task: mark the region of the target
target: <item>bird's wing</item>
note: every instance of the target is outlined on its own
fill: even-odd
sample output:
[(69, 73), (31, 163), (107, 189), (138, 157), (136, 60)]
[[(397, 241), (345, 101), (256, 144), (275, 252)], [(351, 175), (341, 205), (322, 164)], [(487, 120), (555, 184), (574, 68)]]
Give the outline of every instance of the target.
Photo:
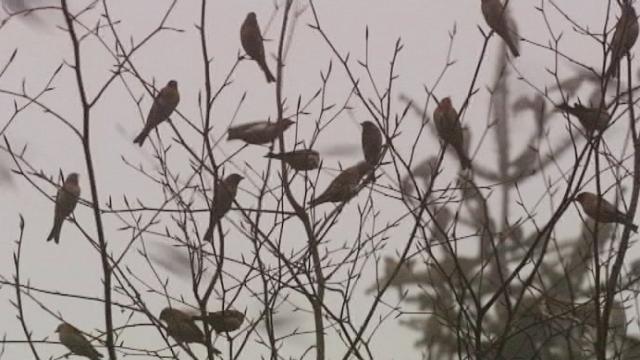
[(264, 50), (263, 39), (261, 34), (260, 29), (257, 23), (244, 23), (241, 29), (241, 40), (243, 47), (249, 56), (255, 59), (264, 59)]
[(75, 354), (92, 358), (96, 357), (97, 352), (88, 340), (79, 332), (76, 333), (68, 334), (62, 342)]
[(64, 218), (73, 212), (77, 202), (79, 191), (77, 191), (77, 186), (76, 189), (62, 186), (59, 190), (56, 197), (56, 201), (55, 210), (56, 214)]

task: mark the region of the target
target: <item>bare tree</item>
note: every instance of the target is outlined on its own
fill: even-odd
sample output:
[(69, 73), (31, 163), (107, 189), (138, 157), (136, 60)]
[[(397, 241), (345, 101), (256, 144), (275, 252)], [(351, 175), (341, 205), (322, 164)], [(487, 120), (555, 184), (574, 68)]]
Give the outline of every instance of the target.
[[(63, 240), (71, 232), (79, 233), (100, 265), (100, 295), (59, 290), (58, 284), (32, 285), (23, 258), (29, 237), (24, 229), (40, 227), (20, 213), (12, 274), (0, 274), (1, 288), (10, 290), (22, 334), (5, 334), (2, 346), (20, 347), (37, 359), (72, 354), (96, 357), (90, 347), (109, 360), (128, 357), (187, 359), (242, 358), (380, 358), (381, 329), (402, 325), (423, 333), (414, 351), (429, 359), (632, 359), (640, 357), (639, 339), (631, 329), (638, 274), (636, 266), (625, 272), (640, 189), (640, 144), (636, 127), (633, 47), (614, 47), (634, 28), (628, 0), (600, 5), (607, 15), (598, 32), (552, 0), (541, 0), (538, 5), (483, 0), (473, 11), (484, 12), (490, 26), (478, 25), (483, 42), (469, 79), (461, 81), (453, 54), (460, 36), (455, 24), (449, 34), (449, 47), (438, 77), (424, 85), (424, 94), (405, 94), (399, 85), (404, 44), (400, 37), (391, 47), (385, 74), (374, 69), (371, 53), (383, 53), (372, 45), (369, 28), (364, 29), (363, 52), (341, 48), (337, 33), (326, 24), (319, 1), (275, 1), (270, 15), (249, 13), (242, 28), (242, 48), (236, 55), (214, 53), (210, 1), (200, 0), (195, 25), (199, 48), (188, 59), (199, 62), (198, 85), (150, 75), (138, 57), (167, 36), (186, 37), (189, 30), (175, 26), (181, 2), (172, 0), (150, 13), (157, 25), (140, 37), (132, 37), (108, 0), (87, 1), (81, 6), (65, 1), (26, 8), (22, 2), (4, 4), (10, 14), (0, 25), (1, 32), (27, 16), (62, 15), (59, 29), (69, 42), (69, 53), (37, 91), (24, 85), (16, 89), (0, 84), (0, 94), (14, 103), (0, 130), (13, 181), (27, 184), (53, 204), (56, 192), (70, 173), (79, 172), (85, 185), (74, 213), (91, 213), (91, 217), (69, 217), (59, 245), (72, 250), (80, 244)], [(112, 104), (111, 93), (126, 97), (137, 110), (140, 128), (149, 120), (148, 141), (138, 141), (147, 160), (123, 154), (120, 164), (145, 185), (145, 192), (124, 188), (121, 196), (103, 191), (112, 180), (96, 152), (97, 128)], [(35, 110), (66, 129), (64, 143), (83, 155), (82, 168), (50, 171), (13, 138), (8, 130)], [(300, 31), (310, 31), (331, 59), (320, 71), (315, 92), (291, 97), (288, 56)], [(318, 144), (340, 128), (339, 118), (362, 117), (380, 131), (383, 145), (377, 157), (378, 139), (362, 153), (359, 136), (344, 148), (344, 159), (336, 164), (326, 160)], [(92, 315), (93, 328), (62, 327), (60, 341), (35, 326), (34, 305), (57, 323), (74, 324), (80, 316), (59, 311), (60, 300), (100, 306)], [(563, 34), (556, 30), (552, 16), (571, 26), (576, 37), (595, 43), (602, 51), (592, 59), (582, 59), (564, 51)], [(543, 44), (519, 34), (506, 10), (521, 6), (546, 24)], [(235, 121), (243, 110), (255, 106), (246, 91), (257, 83), (272, 90), (273, 102), (258, 122)], [(542, 52), (554, 63), (532, 63), (549, 74), (550, 84), (527, 76), (520, 63), (530, 48)], [(50, 93), (72, 94), (76, 116), (60, 111)], [(19, 67), (18, 50), (4, 59), (0, 78)], [(591, 209), (576, 202), (582, 192), (592, 192), (597, 198)], [(89, 70), (97, 54), (109, 69), (97, 75)], [(235, 81), (240, 71), (254, 71), (253, 85)], [(445, 105), (451, 124), (433, 124)], [(443, 93), (444, 82), (457, 82), (458, 94)], [(476, 133), (479, 115), (486, 110), (485, 128)], [(439, 144), (437, 152), (424, 153), (426, 142)], [(592, 215), (606, 210), (615, 213), (612, 220)], [(531, 131), (525, 138), (512, 135), (525, 126)], [(483, 85), (482, 75), (494, 71), (491, 82)], [(580, 234), (567, 240), (566, 226)], [(226, 69), (216, 59), (233, 59)], [(457, 131), (453, 142), (442, 131)], [(335, 87), (337, 79), (348, 84), (347, 89)], [(219, 109), (233, 102), (231, 114)], [(490, 14), (484, 6), (503, 6)], [(398, 358), (413, 351), (397, 349)], [(491, 55), (490, 46), (497, 44), (500, 51)], [(9, 177), (0, 167), (0, 181)], [(39, 247), (54, 246), (34, 239)], [(344, 94), (337, 103), (331, 93)], [(191, 105), (195, 88), (197, 109)], [(516, 86), (526, 91), (514, 96)]]

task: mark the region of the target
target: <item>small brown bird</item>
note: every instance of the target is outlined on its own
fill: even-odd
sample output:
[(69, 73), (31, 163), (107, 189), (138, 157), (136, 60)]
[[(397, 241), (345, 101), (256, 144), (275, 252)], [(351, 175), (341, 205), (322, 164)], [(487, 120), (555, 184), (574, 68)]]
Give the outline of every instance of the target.
[(142, 146), (151, 131), (168, 118), (178, 105), (180, 98), (177, 85), (177, 81), (171, 80), (159, 93), (155, 99), (147, 117), (145, 125), (140, 134), (132, 141), (140, 146)]
[(629, 226), (633, 232), (637, 232), (639, 227), (626, 219), (626, 214), (621, 212), (613, 205), (604, 199), (599, 199), (597, 195), (589, 192), (582, 192), (576, 196), (575, 200), (580, 203), (585, 213), (591, 218), (599, 222), (606, 223), (618, 223)]
[(362, 161), (357, 164), (344, 170), (332, 181), (324, 192), (310, 201), (309, 205), (313, 207), (326, 202), (344, 202), (349, 200), (356, 195), (357, 188), (363, 176), (370, 172), (373, 168), (367, 161)]
[(86, 357), (92, 360), (97, 360), (104, 356), (98, 352), (77, 328), (67, 323), (62, 323), (57, 327), (56, 331), (59, 335), (60, 342), (70, 350), (73, 354)]
[(266, 61), (263, 40), (256, 16), (255, 12), (249, 12), (241, 27), (240, 33), (241, 43), (245, 52), (254, 60), (256, 61), (266, 77), (268, 83), (274, 82), (276, 80), (269, 69)]
[[(198, 343), (206, 345), (204, 333), (201, 330), (195, 323), (192, 316), (182, 311), (167, 307), (162, 310), (160, 316), (160, 320), (167, 322), (167, 332), (169, 336), (173, 337), (176, 342), (180, 344), (187, 343)], [(217, 354), (221, 352), (213, 347), (213, 351)]]
[(53, 226), (49, 235), (46, 241), (54, 240), (57, 245), (60, 240), (61, 229), (65, 220), (74, 210), (79, 198), (81, 190), (78, 183), (79, 174), (75, 173), (71, 173), (64, 182), (62, 187), (59, 188), (57, 192), (55, 205)]
[(236, 196), (239, 183), (245, 178), (238, 174), (231, 174), (221, 182), (217, 184), (214, 190), (214, 195), (212, 207), (210, 213), (210, 220), (208, 228), (205, 233), (204, 239), (210, 242), (213, 238), (213, 230), (218, 222), (230, 209)]
[(579, 103), (574, 103), (573, 107), (563, 102), (562, 104), (558, 105), (558, 109), (562, 110), (576, 117), (584, 128), (587, 133), (592, 133), (595, 131), (601, 132), (605, 130), (611, 118), (606, 109), (599, 110), (598, 108), (586, 107)]
[(226, 332), (230, 332), (239, 329), (243, 322), (245, 317), (243, 313), (239, 311), (231, 309), (226, 310), (208, 313), (204, 319), (199, 316), (195, 316), (192, 318), (206, 321), (217, 333)]
[(508, 19), (506, 7), (502, 4), (500, 0), (482, 0), (481, 8), (484, 17), (487, 23), (492, 30), (501, 37), (509, 48), (514, 57), (519, 57), (519, 40), (513, 29), (510, 29), (508, 23)]
[(379, 163), (381, 155), (382, 149), (382, 142), (383, 142), (381, 133), (376, 124), (370, 121), (366, 121), (361, 123), (362, 129), (362, 133), (361, 138), (362, 148), (365, 160), (372, 166), (375, 167)]
[(639, 34), (639, 26), (635, 10), (631, 4), (631, 0), (623, 0), (621, 7), (621, 15), (617, 22), (612, 40), (610, 46), (611, 59), (610, 62), (609, 67), (606, 73), (606, 77), (612, 76), (617, 73), (620, 60), (628, 53), (635, 43)]
[(271, 158), (283, 161), (287, 164), (293, 169), (299, 171), (306, 171), (315, 169), (319, 167), (320, 161), (320, 157), (318, 152), (314, 150), (310, 149), (303, 149), (299, 150), (296, 150), (279, 154), (269, 153), (264, 157)]
[(289, 119), (283, 119), (280, 121), (274, 122), (264, 121), (248, 123), (229, 128), (227, 141), (238, 139), (250, 144), (258, 145), (267, 144), (272, 142), (285, 131), (295, 122)]
[(470, 168), (472, 163), (465, 153), (463, 142), (463, 131), (456, 110), (454, 109), (450, 98), (446, 96), (440, 103), (433, 113), (434, 122), (439, 136), (445, 143), (452, 146), (458, 155), (463, 169)]

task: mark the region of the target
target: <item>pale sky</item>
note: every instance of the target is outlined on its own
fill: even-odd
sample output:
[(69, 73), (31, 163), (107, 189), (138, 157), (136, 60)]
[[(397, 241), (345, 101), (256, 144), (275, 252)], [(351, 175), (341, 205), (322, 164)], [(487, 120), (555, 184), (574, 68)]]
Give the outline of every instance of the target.
[[(400, 38), (404, 46), (396, 64), (397, 81), (392, 96), (396, 114), (402, 110), (401, 93), (424, 103), (424, 86), (432, 87), (445, 63), (451, 32), (456, 31), (451, 57), (454, 63), (435, 92), (438, 97), (451, 96), (457, 108), (465, 98), (484, 39), (477, 28), (488, 29), (482, 17), (479, 0), (397, 0), (317, 0), (316, 5), (323, 28), (342, 54), (350, 53), (350, 64), (360, 79), (367, 96), (375, 95), (357, 60), (364, 60), (366, 26), (370, 31), (369, 60), (374, 78), (384, 87), (396, 39)], [(0, 244), (0, 274), (12, 280), (13, 262), (20, 213), (26, 220), (21, 278), (35, 287), (92, 296), (102, 296), (100, 258), (72, 223), (65, 222), (60, 245), (45, 242), (53, 218), (53, 204), (21, 177), (12, 174), (11, 182), (0, 183), (0, 223), (4, 236)], [(152, 169), (156, 166), (149, 141), (140, 149), (131, 142), (142, 126), (142, 118), (121, 81), (116, 80), (92, 114), (92, 148), (102, 206), (111, 198), (115, 207), (123, 208), (123, 195), (153, 207), (161, 204), (161, 190), (122, 161)], [(204, 89), (199, 38), (195, 25), (199, 20), (200, 1), (180, 0), (166, 23), (184, 32), (163, 31), (132, 58), (144, 79), (162, 86), (170, 79), (178, 80), (181, 97), (179, 112), (199, 125), (198, 93)], [(0, 80), (0, 90), (20, 91), (22, 82), (30, 95), (39, 91), (62, 61), (73, 62), (69, 37), (57, 27), (63, 23), (60, 12), (41, 12), (37, 20), (13, 18), (0, 31), (0, 64), (4, 64), (14, 49), (18, 49), (15, 62)], [(81, 144), (68, 128), (35, 106), (19, 114), (4, 134), (15, 150), (27, 147), (25, 155), (32, 165), (57, 179), (58, 171), (79, 173), (84, 199), (91, 198)], [(326, 103), (342, 106), (351, 88), (346, 73), (317, 32), (306, 25), (314, 21), (309, 8), (300, 17), (285, 67), (284, 93), (291, 113), (299, 96), (307, 101), (321, 85), (320, 72), (325, 73), (333, 58)], [(207, 26), (209, 52), (213, 60), (214, 88), (218, 88), (240, 52), (239, 27), (248, 12), (255, 11), (266, 39), (267, 60), (273, 72), (282, 11), (267, 25), (275, 1), (253, 0), (221, 0), (208, 3)], [(243, 93), (247, 95), (234, 123), (276, 118), (275, 86), (267, 84), (255, 63), (243, 60), (232, 77), (233, 82), (213, 106), (214, 139), (224, 135)], [(323, 156), (324, 166), (333, 169), (355, 163), (360, 153), (360, 123), (368, 118), (357, 98), (350, 101), (353, 110), (342, 114), (320, 137), (315, 147)], [(137, 42), (158, 25), (170, 0), (140, 0), (136, 1), (109, 1), (111, 16), (121, 22), (116, 26), (123, 40)], [(472, 132), (472, 149), (476, 149), (487, 122), (487, 103), (501, 41), (493, 37), (476, 86), (479, 90), (463, 120)], [(421, 335), (389, 319), (371, 340), (377, 359), (417, 359), (422, 350), (413, 346)], [(561, 49), (572, 56), (599, 69), (602, 53), (596, 42), (576, 33), (548, 1), (543, 0), (554, 34), (563, 33)], [(105, 329), (102, 305), (36, 294), (39, 299), (82, 330), (96, 334), (94, 329)], [(555, 81), (546, 69), (554, 69), (554, 54), (523, 41), (520, 56), (511, 65), (538, 89), (553, 88)], [(53, 90), (41, 99), (77, 126), (81, 126), (80, 106), (72, 70), (65, 65), (54, 81)], [(510, 5), (523, 38), (546, 45), (551, 39), (539, 10), (542, 1), (512, 0)], [(97, 41), (88, 39), (83, 45), (83, 70), (91, 97), (109, 75), (114, 61)], [(584, 26), (601, 32), (606, 2), (595, 0), (556, 0), (556, 4)], [(0, 286), (0, 333), (12, 341), (25, 338), (10, 301), (16, 299), (13, 287)], [(58, 339), (53, 332), (59, 322), (26, 298), (26, 317), (35, 339)], [(353, 220), (357, 219), (357, 205), (366, 201), (364, 196), (351, 200), (329, 238), (340, 244), (354, 236)], [(524, 113), (512, 119), (511, 141), (516, 153), (524, 148), (535, 123), (531, 113)], [(245, 170), (244, 160), (260, 172), (265, 170), (264, 148), (251, 146), (240, 153), (227, 171)], [(113, 251), (122, 250), (130, 238), (130, 232), (116, 230), (123, 225), (115, 217), (105, 217), (109, 246)], [(473, 163), (495, 169), (496, 144), (491, 132), (479, 148)], [(189, 282), (161, 268), (164, 276), (173, 277), (169, 291), (195, 305)], [(544, 188), (541, 178), (532, 178), (520, 184), (529, 206), (534, 206)], [(425, 134), (419, 143), (416, 162), (437, 154), (439, 144), (434, 134)], [(298, 359), (313, 338), (306, 335), (285, 343), (282, 355)], [(173, 171), (189, 173), (188, 156), (176, 144), (169, 156)], [(356, 295), (366, 309), (373, 299), (363, 291), (374, 282), (375, 273), (370, 262)], [(311, 114), (300, 118), (299, 140), (309, 141), (318, 109), (315, 105)], [(310, 316), (297, 313), (284, 324), (282, 330), (311, 330)], [(14, 98), (0, 93), (0, 130), (12, 115)], [(75, 217), (87, 231), (95, 231), (92, 212), (87, 206), (77, 206)], [(380, 197), (379, 204), (385, 221), (406, 210), (397, 203)], [(149, 96), (130, 75), (128, 83), (141, 102), (144, 117), (151, 104)], [(137, 252), (129, 252), (125, 263), (145, 276), (152, 275)], [(560, 232), (575, 237), (579, 229), (565, 226), (579, 220), (573, 207), (558, 226)], [(617, 150), (626, 137), (625, 126), (612, 126), (606, 137)], [(5, 359), (31, 358), (26, 345), (6, 345)], [(535, 94), (530, 86), (514, 77), (510, 83), (512, 97)], [(252, 255), (249, 241), (232, 232), (239, 241), (229, 250), (237, 256)], [(44, 358), (61, 356), (67, 352), (61, 345), (39, 345), (38, 349)], [(390, 241), (382, 254), (393, 255), (405, 245), (403, 228), (397, 229), (398, 242)], [(173, 122), (198, 149), (203, 141), (178, 118)], [(401, 132), (412, 140), (420, 120), (412, 112)], [(328, 341), (341, 345), (329, 346), (329, 359), (344, 355), (345, 349), (331, 330)], [(161, 257), (166, 244), (150, 235), (144, 235), (151, 252)], [(551, 141), (566, 131), (566, 121), (559, 117), (557, 124), (548, 125)], [(265, 354), (263, 347), (250, 340), (242, 359)], [(572, 76), (576, 68), (560, 59), (558, 76), (562, 79)], [(288, 236), (292, 248), (303, 246), (305, 233), (294, 231)], [(241, 299), (236, 307), (255, 315), (256, 300)], [(148, 306), (158, 314), (167, 302), (149, 295)], [(221, 148), (227, 155), (240, 148), (240, 142), (222, 142)], [(81, 19), (94, 26), (102, 4)], [(174, 137), (167, 123), (159, 126), (165, 144)], [(324, 189), (335, 172), (323, 171), (318, 186)], [(1, 167), (16, 168), (5, 152), (0, 152)], [(453, 171), (448, 170), (440, 180), (442, 188), (452, 179)], [(256, 187), (249, 180), (240, 187), (255, 194)], [(549, 209), (546, 203), (536, 210), (546, 220)], [(396, 304), (396, 291), (387, 292), (388, 303)], [(238, 200), (250, 207), (252, 199), (244, 194)], [(559, 160), (566, 170), (571, 163), (571, 156)], [(39, 181), (50, 196), (56, 189)], [(207, 215), (201, 214), (199, 227), (206, 227)], [(298, 0), (293, 7), (304, 8), (309, 2)], [(555, 181), (559, 173), (554, 167), (548, 175)], [(446, 158), (458, 168), (458, 161), (449, 153)], [(515, 210), (510, 215), (514, 221), (524, 213)], [(277, 170), (270, 179), (274, 187), (278, 182)], [(226, 339), (219, 339), (215, 346), (225, 348)], [(542, 143), (541, 152), (548, 153), (550, 144)], [(363, 314), (353, 314), (358, 325)], [(162, 223), (153, 230), (165, 232)], [(328, 204), (319, 213), (332, 211)], [(124, 323), (117, 313), (115, 324)], [(549, 96), (560, 101), (558, 92)], [(231, 215), (240, 224), (240, 215)], [(586, 100), (589, 91), (580, 92)], [(133, 344), (146, 344), (135, 338)], [(106, 356), (105, 347), (97, 349)]]

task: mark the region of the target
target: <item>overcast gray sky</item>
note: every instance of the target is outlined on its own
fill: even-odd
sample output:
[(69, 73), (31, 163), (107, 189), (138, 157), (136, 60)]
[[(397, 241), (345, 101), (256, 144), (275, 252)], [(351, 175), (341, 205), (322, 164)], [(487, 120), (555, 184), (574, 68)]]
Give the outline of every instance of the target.
[[(374, 79), (384, 85), (396, 40), (400, 37), (404, 47), (397, 61), (398, 86), (392, 95), (396, 111), (401, 108), (400, 93), (424, 102), (424, 86), (432, 86), (443, 68), (453, 28), (456, 32), (451, 57), (455, 62), (438, 87), (437, 97), (452, 96), (454, 106), (459, 107), (468, 90), (483, 41), (478, 26), (488, 30), (480, 11), (480, 0), (398, 0), (316, 1), (322, 26), (342, 54), (350, 53), (352, 65), (369, 95), (373, 92), (356, 60), (364, 60), (364, 31), (368, 25), (370, 36), (369, 58)], [(37, 287), (100, 297), (100, 258), (71, 223), (66, 222), (60, 246), (44, 242), (52, 222), (53, 204), (21, 177), (13, 175), (11, 181), (0, 183), (0, 227), (4, 236), (0, 244), (0, 274), (10, 278), (13, 271), (12, 255), (18, 231), (18, 213), (23, 215), (27, 224), (23, 246), (22, 279)], [(102, 204), (110, 198), (121, 208), (123, 195), (141, 199), (148, 205), (158, 204), (162, 194), (151, 183), (123, 163), (122, 159), (151, 168), (156, 166), (148, 143), (140, 149), (131, 142), (142, 126), (142, 118), (122, 84), (117, 80), (94, 111), (92, 121), (92, 146)], [(198, 93), (203, 90), (202, 65), (199, 38), (195, 25), (199, 20), (199, 1), (180, 0), (166, 23), (185, 32), (165, 31), (132, 58), (144, 78), (162, 85), (172, 78), (178, 81), (182, 99), (177, 110), (199, 124)], [(56, 27), (62, 24), (62, 16), (54, 11), (40, 12), (37, 19), (13, 19), (0, 30), (0, 63), (6, 62), (14, 48), (18, 50), (15, 62), (0, 80), (1, 89), (19, 91), (22, 81), (30, 94), (39, 90), (62, 61), (72, 62), (68, 35)], [(50, 115), (34, 108), (19, 114), (5, 134), (15, 149), (27, 146), (26, 156), (35, 167), (55, 176), (59, 170), (79, 173), (84, 198), (91, 196), (81, 146), (71, 132)], [(314, 20), (308, 8), (300, 17), (285, 67), (284, 92), (292, 108), (299, 96), (306, 100), (321, 86), (320, 74), (333, 58), (333, 71), (326, 102), (341, 105), (351, 89), (348, 78), (316, 31), (306, 26)], [(239, 28), (248, 11), (255, 11), (267, 40), (265, 44), (270, 68), (274, 71), (281, 12), (268, 24), (274, 2), (262, 0), (220, 0), (208, 4), (208, 43), (213, 62), (214, 83), (218, 86), (235, 61), (240, 48)], [(213, 118), (215, 139), (223, 135), (244, 92), (247, 97), (238, 114), (236, 123), (276, 117), (274, 86), (266, 84), (255, 63), (243, 61), (232, 77), (233, 83), (216, 102)], [(544, 3), (554, 33), (564, 33), (561, 43), (564, 52), (597, 68), (601, 64), (601, 50), (593, 40), (578, 35), (548, 1), (512, 0), (510, 5), (523, 38), (546, 45), (551, 37), (537, 8)], [(353, 110), (342, 114), (319, 139), (316, 147), (323, 155), (325, 166), (332, 168), (357, 162), (359, 154), (360, 122), (368, 118), (356, 99), (351, 102)], [(138, 41), (158, 24), (170, 0), (140, 0), (136, 1), (109, 1), (112, 17), (121, 21), (117, 26), (122, 39)], [(475, 150), (487, 120), (487, 103), (501, 41), (494, 36), (477, 82), (478, 92), (463, 120), (472, 131), (472, 146)], [(412, 347), (419, 335), (390, 320), (372, 339), (378, 359), (417, 358), (421, 350)], [(523, 41), (521, 55), (512, 65), (540, 90), (554, 85), (554, 78), (545, 70), (554, 68), (554, 54)], [(65, 66), (52, 84), (56, 89), (43, 97), (45, 102), (80, 126), (80, 106), (71, 68)], [(104, 328), (101, 305), (41, 296), (39, 298), (79, 327), (87, 331)], [(109, 75), (113, 61), (95, 40), (83, 42), (83, 65), (90, 95), (94, 93)], [(554, 2), (584, 26), (601, 31), (606, 2), (598, 0), (559, 0)], [(14, 297), (14, 290), (6, 285), (0, 289), (0, 331), (10, 339), (24, 338), (10, 302)], [(27, 300), (27, 319), (37, 340), (52, 335), (58, 321)], [(513, 120), (512, 145), (522, 149), (535, 124), (530, 113)], [(330, 236), (338, 243), (353, 235), (349, 220), (357, 216), (357, 199), (347, 206), (342, 222)], [(490, 168), (495, 167), (496, 140), (490, 136), (479, 149), (474, 161)], [(118, 250), (129, 240), (130, 233), (115, 231), (122, 224), (110, 217), (106, 222), (109, 245)], [(261, 158), (265, 148), (246, 148), (233, 162), (240, 166), (247, 160), (261, 172), (266, 165)], [(434, 135), (426, 135), (418, 146), (419, 159), (438, 154), (439, 145)], [(195, 305), (188, 280), (175, 279), (170, 290)], [(303, 337), (285, 345), (285, 354), (298, 358), (312, 339)], [(539, 179), (522, 183), (528, 201), (536, 202), (544, 186)], [(22, 345), (7, 345), (5, 359), (30, 358), (29, 348)], [(75, 210), (75, 217), (89, 230), (94, 232), (92, 212), (82, 205)], [(1, 128), (11, 116), (14, 98), (0, 95)], [(300, 119), (300, 139), (308, 141), (313, 129), (314, 114)], [(511, 80), (513, 97), (535, 92), (523, 81)], [(189, 170), (185, 155), (176, 148), (170, 162), (177, 169)], [(66, 352), (60, 345), (39, 346), (42, 355), (58, 357)], [(606, 134), (617, 147), (625, 135), (623, 127), (614, 127)], [(146, 113), (151, 99), (136, 82), (131, 82), (138, 97), (144, 95), (141, 106)], [(133, 268), (146, 269), (137, 253), (130, 253), (125, 261)], [(560, 59), (559, 76), (563, 78), (573, 75), (575, 68)], [(548, 125), (553, 140), (567, 125), (559, 116), (557, 124)], [(189, 140), (202, 141), (179, 120), (174, 121)], [(409, 134), (418, 127), (419, 119), (413, 114), (402, 132)], [(233, 250), (239, 254), (250, 251), (249, 241), (239, 241)], [(240, 143), (224, 143), (219, 153), (231, 153), (240, 147)], [(264, 353), (261, 346), (251, 343), (245, 357)], [(578, 220), (576, 210), (570, 210), (560, 225)], [(172, 136), (167, 124), (158, 127), (166, 142)], [(162, 246), (149, 235), (146, 240), (159, 255)], [(0, 153), (1, 166), (15, 168), (5, 153)], [(148, 301), (158, 313), (165, 304), (158, 298)], [(83, 18), (88, 25), (101, 15), (95, 10)], [(332, 173), (326, 171), (320, 181), (321, 188), (327, 185)], [(330, 359), (343, 353), (343, 347), (330, 348)], [(384, 250), (391, 255), (404, 244), (392, 244)], [(249, 299), (239, 304), (249, 308), (257, 303)], [(299, 0), (293, 5), (303, 9), (308, 2)], [(543, 206), (538, 210), (543, 218), (549, 209)], [(365, 305), (373, 300), (360, 292)], [(56, 189), (41, 183), (51, 195)], [(399, 205), (380, 198), (380, 204)], [(255, 190), (248, 182), (244, 184), (246, 191)], [(578, 234), (565, 226), (566, 235)], [(206, 215), (201, 215), (202, 226), (206, 226)], [(543, 154), (547, 152), (546, 144), (541, 144)], [(569, 165), (570, 157), (559, 161)], [(375, 274), (363, 283), (371, 284)], [(396, 293), (388, 295), (393, 304)], [(71, 1), (77, 6), (85, 1)], [(446, 157), (457, 165), (453, 156)], [(514, 212), (514, 219), (523, 214)]]

